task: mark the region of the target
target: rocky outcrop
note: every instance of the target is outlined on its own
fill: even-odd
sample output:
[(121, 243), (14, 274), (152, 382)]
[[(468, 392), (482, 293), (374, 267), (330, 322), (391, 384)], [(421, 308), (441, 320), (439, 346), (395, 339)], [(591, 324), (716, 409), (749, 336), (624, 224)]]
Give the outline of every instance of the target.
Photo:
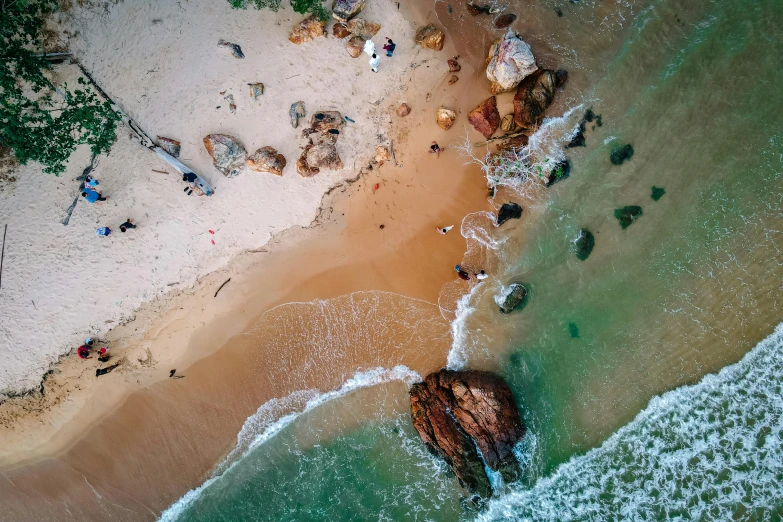
[(352, 35), (361, 37), (365, 40), (369, 40), (378, 33), (381, 28), (380, 24), (361, 19), (352, 19), (347, 24), (347, 28)]
[(529, 46), (514, 33), (510, 30), (506, 35), (491, 46), (487, 60), (487, 77), (492, 83), (491, 92), (496, 94), (513, 90), (524, 78), (534, 72), (537, 68), (533, 54)]
[(445, 130), (449, 130), (453, 125), (455, 121), (457, 116), (455, 111), (448, 109), (444, 107), (439, 107), (436, 112), (436, 121), (439, 127)]
[(349, 55), (354, 58), (359, 58), (364, 50), (365, 40), (357, 36), (353, 36), (347, 41), (346, 45), (346, 49)]
[(343, 168), (343, 163), (337, 151), (334, 143), (324, 142), (307, 145), (302, 154), (296, 163), (297, 172), (304, 177), (312, 177), (319, 173), (321, 169), (334, 170), (339, 170)]
[(267, 146), (259, 149), (246, 159), (247, 166), (253, 170), (260, 172), (268, 172), (275, 175), (282, 176), (285, 167), (287, 163), (285, 157), (272, 147)]
[(513, 311), (524, 302), (527, 295), (527, 289), (522, 283), (513, 283), (507, 288), (505, 293), (498, 303), (499, 308), (502, 313), (507, 314), (511, 313)]
[(366, 0), (335, 0), (333, 4), (333, 9), (332, 16), (339, 21), (346, 22), (360, 13), (364, 8), (366, 4)]
[(517, 15), (513, 13), (507, 13), (497, 17), (494, 23), (495, 27), (499, 29), (504, 29), (510, 26), (517, 19)]
[(315, 15), (311, 15), (292, 28), (289, 34), (289, 41), (295, 44), (302, 44), (311, 41), (315, 38), (326, 35), (325, 23), (316, 16)]
[(498, 213), (497, 220), (497, 226), (500, 226), (510, 219), (517, 219), (521, 218), (522, 213), (523, 209), (519, 204), (511, 202), (513, 203), (506, 203), (502, 205)]
[(593, 234), (588, 229), (581, 229), (572, 243), (572, 248), (578, 259), (583, 261), (587, 259), (591, 253), (595, 245), (595, 239)]
[(444, 33), (440, 30), (436, 28), (432, 23), (419, 29), (415, 36), (415, 42), (423, 47), (438, 51), (443, 50), (444, 40)]
[(426, 376), (424, 382), (414, 384), (410, 390), (412, 421), (423, 442), (432, 453), (444, 459), (455, 473), (461, 485), (471, 492), (486, 498), (491, 496), (492, 489), (483, 464), (495, 471), (499, 471), (507, 483), (518, 479), (519, 465), (513, 451), (514, 446), (525, 436), (525, 430), (510, 388), (501, 378), (491, 373), (479, 371), (453, 371), (444, 369)]
[(488, 139), (495, 133), (501, 122), (500, 116), (497, 108), (496, 97), (491, 96), (468, 114), (468, 120), (471, 125), (487, 139)]
[(554, 100), (556, 85), (555, 71), (544, 69), (539, 69), (522, 80), (514, 97), (514, 114), (516, 124), (524, 129), (533, 131), (538, 128), (543, 120), (544, 113)]
[(203, 138), (203, 142), (206, 149), (209, 154), (213, 159), (214, 166), (227, 177), (233, 177), (239, 174), (247, 159), (247, 152), (241, 143), (235, 138), (231, 136), (223, 134), (211, 134)]
[(306, 114), (305, 105), (303, 101), (298, 101), (291, 105), (289, 110), (289, 114), (291, 122), (293, 128), (297, 128), (299, 124), (299, 118), (304, 117)]
[(396, 114), (400, 117), (404, 117), (410, 114), (411, 110), (410, 106), (406, 103), (402, 103), (396, 110)]

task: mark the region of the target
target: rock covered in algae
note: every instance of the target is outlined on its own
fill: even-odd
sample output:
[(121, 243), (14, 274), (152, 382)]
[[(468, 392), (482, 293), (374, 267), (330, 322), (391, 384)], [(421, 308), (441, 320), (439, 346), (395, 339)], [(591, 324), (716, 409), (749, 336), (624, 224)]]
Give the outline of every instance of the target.
[(516, 203), (512, 202), (510, 203), (506, 203), (502, 205), (498, 213), (497, 220), (497, 226), (499, 226), (511, 219), (517, 219), (521, 218), (523, 210), (521, 206)]
[(625, 229), (635, 222), (642, 214), (642, 207), (638, 206), (625, 206), (625, 207), (614, 210), (614, 215), (621, 225), (622, 229)]
[(524, 303), (527, 295), (527, 289), (522, 283), (512, 283), (505, 291), (503, 295), (497, 301), (500, 311), (505, 314), (508, 314)]
[(583, 261), (587, 259), (591, 253), (595, 245), (595, 239), (593, 234), (586, 229), (581, 229), (572, 243), (572, 248), (578, 259)]
[(610, 154), (610, 160), (612, 164), (617, 165), (622, 165), (626, 161), (631, 159), (634, 153), (633, 147), (629, 144), (626, 144), (613, 148)]
[(519, 463), (513, 451), (514, 447), (525, 435), (525, 429), (511, 391), (507, 384), (499, 377), (489, 372), (471, 370), (467, 371), (453, 371), (444, 369), (427, 376), (423, 382), (414, 384), (410, 390), (412, 421), (423, 442), (432, 453), (444, 459), (454, 472), (462, 486), (471, 492), (486, 498), (492, 496), (492, 487), (484, 466), (500, 473), (506, 482), (517, 480), (519, 472)]
[(653, 186), (652, 189), (651, 198), (655, 201), (657, 201), (661, 199), (666, 192), (664, 188), (660, 187), (657, 187)]

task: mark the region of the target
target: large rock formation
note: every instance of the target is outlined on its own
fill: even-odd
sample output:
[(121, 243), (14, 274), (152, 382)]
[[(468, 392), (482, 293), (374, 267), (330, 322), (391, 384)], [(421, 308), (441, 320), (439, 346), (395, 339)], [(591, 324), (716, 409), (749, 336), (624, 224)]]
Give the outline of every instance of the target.
[(554, 100), (556, 85), (556, 72), (548, 69), (539, 69), (522, 80), (514, 97), (514, 116), (516, 124), (526, 130), (534, 130), (538, 128), (543, 120), (544, 113)]
[(522, 283), (512, 283), (506, 290), (506, 291), (497, 302), (498, 305), (501, 312), (508, 315), (524, 302), (527, 295), (527, 289)]
[(300, 44), (311, 41), (315, 38), (326, 35), (325, 23), (316, 16), (315, 15), (311, 15), (292, 28), (289, 34), (289, 41), (295, 44)]
[(332, 16), (339, 21), (346, 22), (361, 12), (364, 8), (366, 4), (366, 0), (335, 0), (333, 4), (333, 9)]
[(537, 68), (533, 54), (529, 46), (513, 32), (509, 31), (506, 35), (492, 45), (487, 58), (487, 77), (492, 83), (491, 90), (493, 94), (510, 91), (516, 87), (524, 78), (534, 72)]
[(233, 177), (239, 174), (246, 161), (247, 153), (242, 144), (235, 138), (231, 136), (222, 134), (211, 134), (203, 138), (203, 142), (206, 149), (209, 154), (213, 159), (214, 166), (227, 177)]
[(439, 107), (436, 112), (436, 122), (441, 129), (445, 130), (449, 130), (453, 125), (456, 119), (457, 115), (455, 111), (448, 109), (444, 107)]
[(268, 172), (276, 175), (281, 176), (287, 163), (285, 157), (272, 147), (267, 146), (259, 149), (246, 159), (247, 166), (253, 170), (260, 172)]
[(423, 382), (412, 385), (410, 392), (413, 424), (428, 449), (445, 460), (454, 471), (461, 485), (472, 492), (486, 498), (492, 495), (492, 488), (484, 467), (484, 462), (491, 470), (499, 471), (506, 481), (517, 480), (520, 465), (513, 452), (514, 445), (525, 436), (525, 430), (510, 389), (502, 379), (488, 372), (440, 370), (427, 376)]
[(510, 203), (504, 203), (501, 207), (498, 213), (497, 218), (497, 226), (500, 226), (510, 219), (517, 219), (521, 218), (523, 210), (521, 206), (516, 203), (512, 202)]
[(419, 29), (415, 36), (415, 42), (423, 47), (439, 51), (443, 50), (444, 40), (444, 33), (440, 30), (436, 28), (432, 23)]
[(491, 137), (497, 129), (501, 122), (500, 116), (497, 108), (496, 97), (491, 96), (468, 114), (468, 120), (471, 125), (487, 139)]
[(572, 242), (572, 248), (578, 259), (583, 261), (587, 259), (591, 253), (595, 245), (595, 239), (593, 234), (588, 229), (580, 229), (576, 237)]

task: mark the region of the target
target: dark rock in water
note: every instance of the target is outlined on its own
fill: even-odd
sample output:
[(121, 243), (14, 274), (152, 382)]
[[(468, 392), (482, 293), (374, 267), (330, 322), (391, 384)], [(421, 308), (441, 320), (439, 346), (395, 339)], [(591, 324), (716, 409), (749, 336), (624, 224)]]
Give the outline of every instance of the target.
[(485, 498), (492, 496), (492, 488), (484, 466), (499, 472), (507, 483), (518, 479), (519, 464), (513, 451), (514, 446), (525, 436), (525, 429), (511, 391), (507, 384), (499, 377), (491, 373), (479, 371), (453, 371), (444, 369), (427, 376), (423, 382), (414, 384), (410, 389), (411, 409), (413, 424), (429, 451), (444, 459), (455, 473), (461, 485), (471, 492)]
[(565, 159), (555, 165), (550, 172), (547, 182), (546, 186), (549, 187), (558, 182), (562, 180), (566, 179), (570, 176), (571, 166), (571, 162), (567, 159)]
[(636, 221), (642, 214), (642, 208), (639, 206), (627, 206), (620, 209), (615, 209), (614, 214), (615, 218), (620, 222), (622, 229), (625, 229)]
[(615, 165), (619, 165), (623, 164), (626, 160), (630, 160), (634, 153), (634, 148), (629, 144), (624, 145), (613, 148), (610, 154), (610, 159), (611, 163)]
[(570, 336), (572, 339), (579, 338), (579, 331), (578, 327), (575, 322), (570, 322), (568, 325), (569, 332)]
[(602, 127), (602, 115), (598, 115), (596, 118), (596, 124), (598, 127)]
[(651, 197), (654, 201), (656, 201), (660, 200), (663, 195), (665, 195), (665, 189), (661, 187), (657, 187), (653, 186), (652, 188), (652, 192)]
[(555, 84), (557, 88), (562, 88), (566, 82), (568, 78), (568, 71), (566, 70), (560, 69), (555, 72)]
[(503, 29), (509, 27), (517, 19), (517, 15), (513, 13), (507, 13), (500, 16), (496, 19), (494, 23), (495, 27), (499, 29)]
[(509, 314), (518, 307), (523, 304), (527, 295), (527, 290), (525, 286), (520, 283), (513, 283), (508, 287), (508, 292), (503, 299), (501, 304), (499, 306), (500, 311), (505, 314)]
[(499, 226), (511, 219), (517, 219), (521, 218), (523, 210), (521, 206), (516, 203), (506, 203), (502, 205), (498, 213), (497, 220), (497, 226)]
[(562, 17), (563, 16), (563, 12), (561, 8), (557, 7), (556, 6), (555, 11), (558, 17)]
[(473, 127), (487, 139), (493, 135), (501, 123), (501, 119), (497, 108), (496, 97), (491, 96), (468, 114), (468, 121)]
[(586, 130), (585, 122), (581, 122), (578, 127), (576, 134), (574, 135), (566, 146), (566, 148), (582, 147), (586, 146), (586, 142), (584, 134)]
[(594, 235), (586, 229), (581, 229), (572, 244), (573, 245), (573, 249), (578, 259), (583, 261), (587, 259), (594, 248), (595, 242)]
[(514, 98), (514, 116), (516, 124), (523, 129), (535, 129), (541, 124), (546, 110), (553, 102), (556, 86), (556, 72), (546, 69), (540, 69), (521, 80)]
[(589, 123), (593, 122), (595, 118), (595, 114), (592, 109), (593, 108), (589, 108), (586, 112), (583, 118), (583, 122)]

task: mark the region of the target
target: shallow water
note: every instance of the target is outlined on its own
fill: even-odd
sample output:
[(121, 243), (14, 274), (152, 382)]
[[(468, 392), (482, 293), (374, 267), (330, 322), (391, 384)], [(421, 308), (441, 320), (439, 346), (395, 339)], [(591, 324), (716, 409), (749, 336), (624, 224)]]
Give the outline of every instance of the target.
[[(308, 411), (305, 403), (325, 389), (303, 398), (284, 413), (305, 410), (272, 435), (240, 449), (235, 465), (165, 515), (177, 520), (443, 520), (508, 517), (529, 520), (779, 520), (783, 515), (782, 386), (783, 331), (771, 333), (783, 316), (780, 298), (783, 273), (783, 75), (778, 68), (783, 50), (783, 3), (771, 0), (755, 2), (665, 0), (649, 4), (581, 2), (562, 6), (563, 19), (557, 17), (551, 2), (517, 5), (517, 10), (542, 19), (540, 33), (521, 24), (545, 62), (562, 63), (571, 70), (575, 87), (559, 103), (563, 111), (579, 106), (566, 120), (551, 120), (546, 137), (548, 150), (558, 150), (587, 106), (602, 116), (602, 127), (587, 125), (587, 147), (565, 151), (573, 163), (571, 176), (532, 200), (513, 194), (526, 208), (522, 221), (495, 230), (486, 215), (469, 216), (461, 228), (469, 240), (465, 263), (488, 267), (493, 277), (472, 291), (458, 282), (442, 291), (455, 340), (449, 363), (501, 370), (514, 388), (531, 434), (522, 453), (529, 463), (523, 483), (504, 486), (490, 506), (479, 510), (462, 500), (454, 478), (423, 449), (409, 421), (406, 387), (398, 381), (358, 388)], [(498, 314), (494, 297), (510, 282), (524, 281), (531, 291), (527, 307), (507, 317)], [(577, 260), (569, 245), (583, 226), (595, 233), (596, 247), (587, 261)], [(624, 231), (615, 219), (614, 208), (641, 205), (644, 214)], [(631, 142), (635, 155), (620, 167), (608, 160), (613, 146)], [(735, 362), (753, 348), (747, 359), (695, 385), (703, 376)], [(651, 199), (653, 185), (667, 190), (659, 202)], [(437, 5), (438, 17), (447, 16), (446, 5)], [(266, 428), (252, 433), (265, 438)]]

